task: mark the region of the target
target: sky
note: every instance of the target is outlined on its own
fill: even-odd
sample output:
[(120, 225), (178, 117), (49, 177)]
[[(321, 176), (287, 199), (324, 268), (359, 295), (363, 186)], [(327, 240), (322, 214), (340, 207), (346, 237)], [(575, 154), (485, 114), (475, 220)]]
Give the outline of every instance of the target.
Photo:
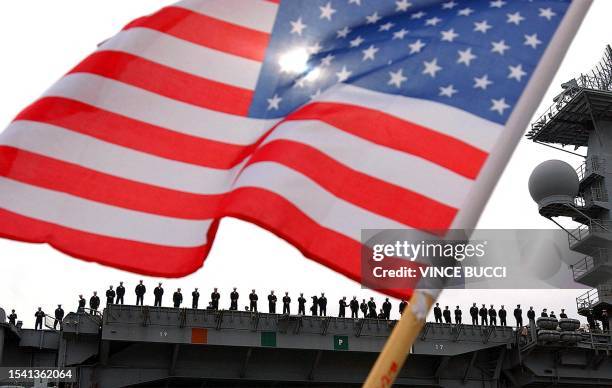
[[(100, 293), (121, 280), (128, 286), (127, 303), (134, 303), (133, 288), (141, 278), (151, 291), (158, 281), (162, 281), (167, 294), (179, 287), (189, 293), (197, 286), (206, 300), (213, 287), (219, 287), (222, 297), (220, 306), (229, 305), (229, 291), (236, 286), (241, 294), (240, 306), (244, 305), (250, 289), (256, 289), (261, 298), (274, 289), (277, 295), (289, 291), (296, 301), (299, 291), (307, 297), (324, 291), (328, 297), (329, 314), (337, 312), (337, 302), (342, 296), (364, 298), (374, 296), (380, 305), (385, 296), (369, 290), (362, 289), (360, 285), (302, 256), (295, 248), (267, 231), (242, 221), (226, 218), (222, 222), (211, 252), (203, 267), (192, 275), (179, 279), (156, 279), (73, 259), (46, 246), (0, 240), (0, 307), (8, 311), (14, 308), (26, 327), (33, 327), (35, 310), (39, 305), (50, 315), (59, 302), (68, 310), (76, 309), (78, 295), (83, 294), (87, 299), (95, 289)], [(75, 0), (22, 0), (18, 2), (0, 2), (0, 50), (3, 54), (0, 63), (0, 128), (5, 128), (18, 112), (36, 99), (57, 79), (96, 48), (96, 44), (113, 35), (130, 20), (173, 2), (164, 0), (107, 0), (103, 2), (86, 2)], [(533, 168), (547, 159), (562, 159), (578, 167), (581, 159), (523, 139), (501, 177), (478, 223), (478, 229), (521, 229), (554, 228), (553, 224), (538, 215), (537, 207), (528, 194), (527, 181)], [(541, 114), (560, 90), (560, 83), (589, 70), (600, 58), (606, 44), (612, 43), (611, 1), (595, 0), (536, 114)], [(518, 290), (443, 291), (439, 299), (440, 305), (461, 306), (466, 314), (471, 302), (511, 306), (521, 303), (525, 308), (531, 305), (538, 311), (545, 307), (556, 312), (564, 307), (570, 316), (576, 316), (575, 298), (584, 290)], [(392, 317), (397, 317), (397, 301), (393, 300)], [(151, 292), (146, 296), (152, 300)]]

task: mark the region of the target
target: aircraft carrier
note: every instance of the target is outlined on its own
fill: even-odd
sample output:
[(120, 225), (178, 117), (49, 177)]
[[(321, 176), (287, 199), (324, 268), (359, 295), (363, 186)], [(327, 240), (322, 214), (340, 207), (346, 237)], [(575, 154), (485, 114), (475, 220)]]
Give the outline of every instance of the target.
[[(291, 315), (122, 305), (109, 305), (100, 313), (69, 313), (63, 320), (60, 330), (53, 330), (53, 318), (45, 322), (46, 330), (33, 330), (7, 324), (5, 311), (0, 311), (0, 369), (35, 367), (69, 369), (75, 372), (70, 382), (54, 380), (18, 383), (0, 377), (0, 385), (115, 388), (131, 386), (146, 387), (251, 387), (255, 386), (302, 387), (358, 386), (363, 382), (396, 321)], [(548, 161), (537, 167), (530, 180), (530, 189), (541, 215), (553, 221), (567, 232), (569, 248), (586, 256), (571, 267), (576, 281), (594, 288), (576, 298), (578, 311), (592, 323), (607, 311), (612, 312), (612, 219), (609, 193), (612, 188), (612, 49), (607, 46), (604, 58), (593, 71), (563, 84), (563, 92), (556, 97), (551, 108), (534, 123), (527, 136), (530, 140), (569, 152), (564, 147), (572, 144), (576, 150), (586, 146), (588, 151), (583, 164), (576, 169), (563, 161)], [(421, 387), (612, 387), (612, 336), (591, 326), (589, 331), (579, 331), (577, 320), (545, 318), (517, 330), (511, 327), (427, 323), (410, 352), (408, 361), (398, 375), (396, 386)], [(564, 225), (563, 219), (578, 223), (577, 229)]]
[[(51, 380), (37, 386), (90, 387), (192, 387), (225, 386), (229, 387), (274, 386), (282, 387), (303, 386), (315, 387), (358, 386), (362, 383), (396, 321), (254, 313), (243, 311), (221, 311), (141, 306), (109, 305), (100, 314), (70, 313), (64, 318), (61, 330), (52, 330), (53, 318), (46, 321), (47, 330), (25, 329), (5, 323), (0, 312), (0, 365), (4, 367), (43, 367), (72, 368), (75, 373), (73, 382), (58, 382)], [(612, 386), (612, 340), (609, 334), (562, 332), (556, 337), (539, 335), (534, 322), (523, 334), (510, 327), (427, 323), (410, 352), (409, 360), (399, 375), (396, 386), (429, 387)], [(20, 386), (34, 386), (31, 382)]]

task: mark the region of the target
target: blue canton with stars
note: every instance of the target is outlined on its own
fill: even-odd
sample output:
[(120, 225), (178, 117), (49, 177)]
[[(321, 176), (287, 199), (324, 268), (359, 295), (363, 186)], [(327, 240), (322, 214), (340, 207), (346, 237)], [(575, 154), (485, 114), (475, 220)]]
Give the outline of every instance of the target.
[(249, 113), (250, 117), (273, 118), (285, 116), (337, 83), (342, 82), (375, 91), (430, 100), (456, 107), (489, 120), (502, 124), (506, 122), (570, 4), (571, 0), (464, 0), (448, 1), (414, 0), (282, 0)]

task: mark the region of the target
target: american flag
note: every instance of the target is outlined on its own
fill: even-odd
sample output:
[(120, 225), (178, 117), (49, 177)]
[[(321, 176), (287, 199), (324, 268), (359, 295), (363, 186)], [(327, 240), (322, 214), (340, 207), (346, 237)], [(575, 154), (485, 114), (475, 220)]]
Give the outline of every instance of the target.
[(505, 124), (570, 6), (570, 1), (295, 0), (291, 1), (234, 0), (186, 0), (134, 21), (102, 45), (17, 116), (0, 137), (0, 235), (22, 241), (45, 242), (73, 256), (149, 275), (182, 276), (199, 268), (211, 248), (220, 218), (229, 216), (247, 220), (278, 234), (308, 256), (354, 279), (360, 279), (360, 230), (413, 228), (429, 231), (453, 228), (458, 214), (479, 190), (479, 173), (505, 129)]

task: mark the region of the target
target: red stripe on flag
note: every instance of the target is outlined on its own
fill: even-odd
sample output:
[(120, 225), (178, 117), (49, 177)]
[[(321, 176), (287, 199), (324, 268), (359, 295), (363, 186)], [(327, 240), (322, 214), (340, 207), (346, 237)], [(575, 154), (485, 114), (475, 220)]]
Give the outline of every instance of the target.
[(353, 105), (334, 103), (312, 103), (289, 115), (286, 120), (302, 120), (307, 119), (323, 121), (337, 128), (378, 144), (423, 158), (471, 179), (475, 179), (489, 154), (460, 140), (387, 114), (383, 112)]
[(136, 27), (144, 27), (153, 29), (193, 43), (242, 57), (263, 62), (270, 35), (266, 33), (244, 27), (181, 8), (175, 7), (167, 7), (149, 16), (137, 19), (128, 24), (124, 29)]
[(169, 98), (213, 110), (246, 117), (253, 97), (253, 91), (225, 84), (186, 73), (130, 54), (113, 51), (101, 51), (91, 55), (73, 69), (69, 73), (91, 73), (126, 83)]
[(219, 212), (219, 208), (223, 195), (200, 195), (167, 189), (137, 182), (113, 176), (73, 164), (11, 147), (0, 146), (0, 176), (35, 186), (66, 193), (90, 200), (132, 210), (170, 217), (199, 220), (214, 218)]
[(30, 120), (54, 125), (96, 138), (114, 144), (169, 159), (196, 165), (222, 169), (228, 169), (233, 167), (251, 153), (255, 145), (243, 146), (219, 142), (176, 132), (103, 110), (87, 104), (72, 100), (58, 97), (48, 97), (36, 101), (17, 116), (16, 120)]
[[(209, 243), (204, 246), (196, 248), (172, 248), (97, 235), (22, 216), (0, 208), (0, 236), (20, 241), (35, 243), (48, 243), (56, 249), (77, 258), (151, 276), (180, 277), (190, 274), (200, 268), (209, 250), (218, 226), (218, 221), (213, 222), (207, 236)], [(285, 199), (269, 191), (255, 188), (241, 188), (231, 193), (227, 198), (224, 214), (256, 224), (274, 233), (296, 247), (306, 256), (356, 281), (361, 281), (360, 256), (362, 247), (360, 243), (319, 225)], [(390, 295), (398, 297), (408, 297), (413, 290), (383, 290)]]
[(335, 196), (362, 208), (417, 229), (436, 232), (448, 229), (458, 210), (417, 193), (381, 180), (352, 169), (310, 146), (292, 141), (279, 139), (266, 144), (257, 149), (248, 164), (264, 161), (274, 161), (289, 167), (307, 176)]
[[(98, 235), (84, 232), (23, 216), (0, 208), (0, 236), (14, 240), (35, 243), (47, 243), (56, 249), (69, 255), (88, 261), (95, 262), (124, 270), (152, 276), (175, 277), (181, 277), (192, 273), (201, 267), (205, 257), (210, 249), (211, 243), (195, 248), (180, 248), (149, 244)], [(209, 243), (214, 237), (218, 224), (214, 222), (209, 230), (208, 237)]]
[[(234, 191), (228, 196), (228, 200), (224, 207), (224, 215), (242, 219), (257, 225), (272, 232), (300, 250), (304, 256), (312, 259), (356, 281), (361, 281), (361, 254), (362, 244), (336, 232), (321, 226), (310, 218), (293, 204), (282, 197), (267, 190), (256, 188), (241, 188)], [(396, 297), (408, 297), (413, 290), (403, 290), (393, 289), (384, 292)]]

